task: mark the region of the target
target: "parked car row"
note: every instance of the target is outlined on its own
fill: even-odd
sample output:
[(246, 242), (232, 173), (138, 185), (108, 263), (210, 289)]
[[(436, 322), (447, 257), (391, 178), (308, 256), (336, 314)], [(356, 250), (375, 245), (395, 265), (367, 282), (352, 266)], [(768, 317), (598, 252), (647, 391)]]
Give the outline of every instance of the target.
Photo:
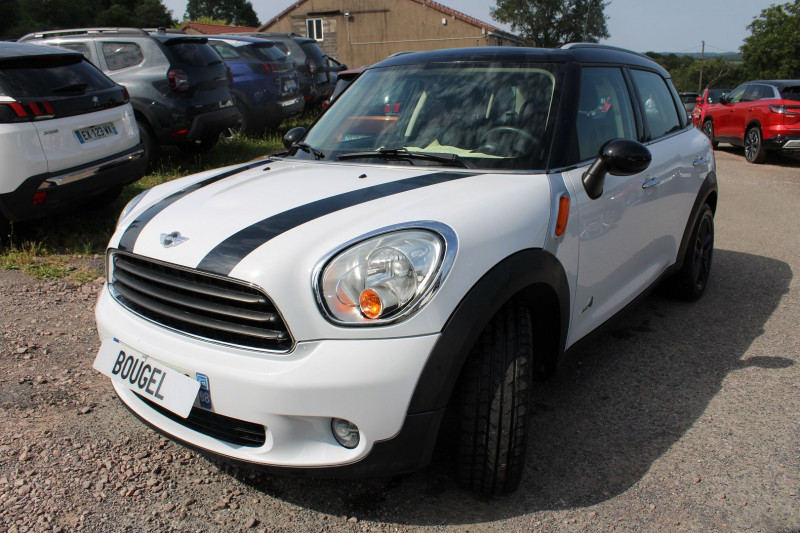
[(729, 92), (723, 89), (707, 89), (699, 99), (692, 116), (694, 124), (707, 135), (715, 148), (721, 142), (744, 148), (745, 159), (751, 163), (762, 163), (766, 161), (770, 152), (800, 153), (800, 80), (757, 80), (747, 82)]
[(283, 120), (302, 112), (305, 107), (329, 99), (339, 70), (347, 67), (324, 55), (314, 41), (291, 34), (266, 34), (199, 36), (165, 29), (112, 28), (81, 28), (38, 32), (25, 35), (16, 42), (0, 45), (0, 153), (8, 166), (0, 178), (0, 238), (7, 236), (10, 222), (42, 216), (86, 202), (107, 203), (117, 196), (124, 185), (140, 178), (165, 145), (174, 145), (185, 152), (196, 153), (212, 150), (222, 134), (234, 131), (258, 132), (266, 128), (277, 128)]

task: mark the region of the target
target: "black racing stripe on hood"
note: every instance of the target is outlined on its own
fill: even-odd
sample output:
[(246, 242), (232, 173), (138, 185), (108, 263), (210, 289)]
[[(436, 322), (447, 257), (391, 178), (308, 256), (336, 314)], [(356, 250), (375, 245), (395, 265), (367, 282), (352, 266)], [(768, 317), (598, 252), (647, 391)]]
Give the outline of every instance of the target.
[(195, 191), (218, 181), (236, 174), (262, 165), (269, 164), (272, 160), (261, 160), (256, 162), (247, 164), (207, 178), (175, 193), (154, 204), (141, 213), (127, 228), (120, 239), (118, 249), (124, 251), (132, 252), (139, 235), (147, 223), (158, 214), (174, 202)]
[(209, 252), (197, 267), (199, 270), (220, 275), (228, 275), (241, 260), (257, 248), (277, 236), (305, 223), (337, 211), (374, 200), (420, 188), (477, 175), (473, 173), (453, 172), (438, 172), (357, 190), (320, 200), (291, 209), (260, 221), (232, 235)]

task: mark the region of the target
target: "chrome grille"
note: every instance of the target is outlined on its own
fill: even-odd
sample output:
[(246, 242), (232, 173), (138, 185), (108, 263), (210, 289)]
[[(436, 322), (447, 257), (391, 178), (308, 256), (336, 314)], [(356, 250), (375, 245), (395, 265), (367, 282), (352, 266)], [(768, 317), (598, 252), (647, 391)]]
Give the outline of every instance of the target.
[(213, 276), (195, 270), (185, 269), (125, 253), (113, 252), (111, 256), (110, 284), (114, 298), (130, 310), (162, 326), (205, 339), (243, 347), (283, 351), (288, 350), (292, 344), (292, 339), (281, 317), (268, 297), (254, 287), (232, 279)]

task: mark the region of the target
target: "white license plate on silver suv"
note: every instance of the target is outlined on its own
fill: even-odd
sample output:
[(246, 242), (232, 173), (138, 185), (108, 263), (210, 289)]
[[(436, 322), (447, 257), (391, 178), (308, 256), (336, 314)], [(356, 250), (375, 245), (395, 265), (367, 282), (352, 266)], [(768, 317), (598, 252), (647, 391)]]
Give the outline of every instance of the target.
[(75, 130), (75, 134), (80, 143), (82, 144), (100, 139), (109, 136), (117, 135), (118, 133), (113, 123), (105, 123), (103, 124), (95, 125), (85, 128)]

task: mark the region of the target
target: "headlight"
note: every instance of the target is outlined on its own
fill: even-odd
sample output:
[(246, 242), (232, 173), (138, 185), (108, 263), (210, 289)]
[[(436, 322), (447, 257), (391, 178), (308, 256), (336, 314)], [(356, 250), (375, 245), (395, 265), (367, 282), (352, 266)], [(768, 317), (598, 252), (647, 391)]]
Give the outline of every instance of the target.
[(417, 310), (428, 300), (447, 272), (455, 254), (455, 235), (447, 226), (427, 222), (426, 226), (435, 226), (435, 231), (424, 229), (397, 229), (369, 238), (342, 250), (325, 263), (317, 279), (317, 297), (328, 316), (337, 322), (358, 325), (386, 323), (407, 316)]
[(123, 209), (118, 219), (116, 227), (117, 226), (118, 228), (121, 222), (136, 206), (149, 191), (149, 189), (139, 194), (129, 201)]

